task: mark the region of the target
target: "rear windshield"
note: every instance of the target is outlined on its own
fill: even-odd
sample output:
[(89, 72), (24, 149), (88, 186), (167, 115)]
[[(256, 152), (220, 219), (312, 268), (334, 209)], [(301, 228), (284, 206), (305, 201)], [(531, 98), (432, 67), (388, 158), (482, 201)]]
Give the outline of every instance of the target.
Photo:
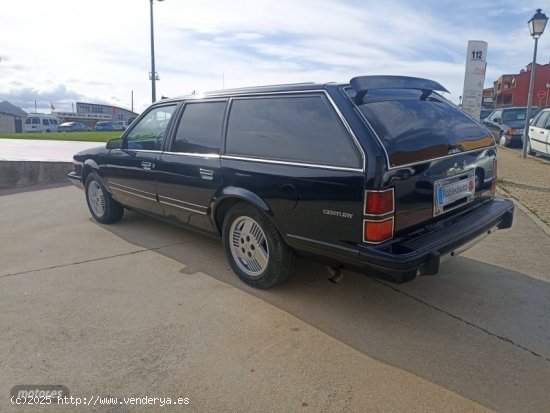
[[(513, 109), (507, 109), (503, 110), (502, 121), (503, 123), (517, 121), (525, 121), (527, 109), (525, 108), (515, 108)], [(532, 108), (530, 113), (530, 117), (533, 118), (541, 110), (537, 108)]]
[[(373, 128), (385, 147), (389, 157), (391, 166), (398, 166), (444, 156), (457, 152), (470, 150), (488, 146), (494, 144), (494, 140), (485, 128), (473, 120), (458, 108), (435, 93), (409, 89), (380, 89), (369, 91), (357, 106)], [(355, 93), (351, 90), (347, 93), (354, 97)]]

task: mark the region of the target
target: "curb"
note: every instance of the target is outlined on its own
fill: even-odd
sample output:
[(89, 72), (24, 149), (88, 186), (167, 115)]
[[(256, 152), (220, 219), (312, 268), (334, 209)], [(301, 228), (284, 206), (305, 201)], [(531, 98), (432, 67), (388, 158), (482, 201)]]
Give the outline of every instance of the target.
[(68, 181), (67, 174), (73, 170), (73, 164), (69, 162), (24, 161), (10, 161), (0, 160), (0, 190), (4, 190), (17, 188), (59, 183), (65, 183)]

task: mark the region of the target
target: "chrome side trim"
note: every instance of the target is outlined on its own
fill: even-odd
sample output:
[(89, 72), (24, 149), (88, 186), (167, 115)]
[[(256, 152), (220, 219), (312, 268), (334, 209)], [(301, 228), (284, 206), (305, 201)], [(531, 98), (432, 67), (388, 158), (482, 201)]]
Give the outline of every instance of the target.
[(163, 154), (173, 155), (180, 156), (185, 156), (201, 158), (216, 159), (220, 159), (221, 155), (219, 154), (208, 154), (194, 153), (178, 152), (164, 151)]
[(156, 150), (138, 149), (134, 149), (130, 148), (132, 149), (126, 149), (123, 151), (132, 151), (136, 152), (151, 153), (162, 153), (162, 150)]
[(303, 167), (317, 168), (322, 169), (343, 171), (358, 172), (364, 172), (364, 169), (355, 168), (339, 167), (335, 166), (314, 164), (303, 163), (288, 161), (283, 161), (260, 158), (249, 157), (228, 155), (222, 155), (221, 158), (224, 159), (244, 161), (266, 163), (273, 164), (294, 166)]
[(111, 187), (111, 189), (115, 191), (122, 192), (135, 196), (145, 199), (150, 201), (157, 202), (156, 198), (151, 198), (146, 196), (140, 195), (136, 193), (118, 188), (114, 187)]
[(312, 239), (296, 235), (290, 234), (286, 234), (287, 237), (290, 238), (304, 242), (307, 242), (313, 244), (336, 249), (357, 255), (359, 250), (355, 249), (349, 248), (330, 243)]
[(108, 185), (114, 189), (116, 189), (116, 187), (124, 188), (124, 189), (141, 193), (149, 195), (155, 198), (156, 201), (156, 194), (141, 190), (131, 187), (116, 183), (111, 183)]
[(162, 201), (159, 201), (161, 204), (173, 206), (173, 207), (189, 211), (197, 213), (201, 215), (207, 215), (207, 213), (202, 211), (194, 210), (196, 209), (189, 208), (174, 204), (174, 203), (167, 202), (160, 200)]
[(164, 196), (160, 196), (159, 194), (159, 199), (162, 203), (162, 199), (164, 199), (181, 203), (197, 207), (201, 208), (208, 209), (208, 207), (184, 201)]

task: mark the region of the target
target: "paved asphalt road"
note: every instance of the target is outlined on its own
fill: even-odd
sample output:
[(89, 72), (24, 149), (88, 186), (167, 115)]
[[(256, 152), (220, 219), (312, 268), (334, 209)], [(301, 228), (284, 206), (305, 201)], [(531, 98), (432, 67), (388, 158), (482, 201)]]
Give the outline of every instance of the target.
[(70, 408), (10, 407), (6, 395), (14, 384), (65, 384), (75, 396), (151, 396), (190, 397), (188, 408), (143, 408), (138, 411), (415, 411), (455, 411), (550, 412), (550, 386), (550, 238), (519, 210), (512, 230), (498, 232), (460, 257), (445, 263), (439, 277), (425, 277), (404, 285), (394, 285), (349, 272), (336, 286), (328, 281), (324, 268), (314, 262), (300, 261), (297, 273), (287, 284), (264, 292), (245, 287), (230, 271), (219, 242), (128, 212), (119, 224), (103, 227), (90, 220), (82, 192), (72, 186), (0, 196), (0, 392), (0, 412), (77, 411), (121, 412), (134, 411), (130, 406)]

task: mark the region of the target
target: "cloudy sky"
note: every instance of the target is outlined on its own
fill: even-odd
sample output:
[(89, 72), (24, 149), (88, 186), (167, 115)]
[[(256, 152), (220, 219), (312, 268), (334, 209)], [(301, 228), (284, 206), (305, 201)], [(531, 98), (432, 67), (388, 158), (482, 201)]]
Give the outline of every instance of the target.
[[(502, 73), (516, 73), (532, 59), (533, 41), (528, 32), (527, 22), (538, 7), (550, 6), (549, 1), (519, 0), (382, 0), (168, 0), (154, 2), (156, 62), (160, 80), (157, 84), (157, 96), (177, 96), (197, 92), (242, 86), (309, 81), (347, 81), (355, 75), (389, 74), (425, 77), (439, 81), (450, 90), (450, 99), (457, 103), (462, 92), (467, 40), (482, 40), (488, 43), (486, 87)], [(49, 113), (51, 101), (57, 110), (69, 110), (76, 100), (103, 103), (129, 108), (133, 89), (135, 110), (140, 112), (151, 102), (150, 69), (150, 51), (149, 0), (0, 0), (0, 101), (7, 100), (29, 111), (34, 111), (35, 99), (39, 110)], [(539, 42), (539, 64), (550, 61), (550, 26)]]

